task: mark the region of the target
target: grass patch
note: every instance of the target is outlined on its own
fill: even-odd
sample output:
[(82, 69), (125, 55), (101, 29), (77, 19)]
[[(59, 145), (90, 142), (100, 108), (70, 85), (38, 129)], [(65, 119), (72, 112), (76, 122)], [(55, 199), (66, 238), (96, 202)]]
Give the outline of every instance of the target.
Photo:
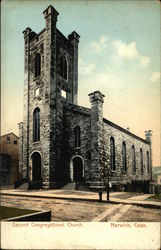
[(35, 212), (39, 212), (38, 211), (26, 209), (13, 208), (13, 207), (0, 206), (0, 218), (1, 220), (14, 217), (25, 215), (30, 214)]
[(153, 196), (151, 196), (147, 199), (150, 200), (151, 200), (160, 202), (161, 200), (161, 194), (157, 194)]

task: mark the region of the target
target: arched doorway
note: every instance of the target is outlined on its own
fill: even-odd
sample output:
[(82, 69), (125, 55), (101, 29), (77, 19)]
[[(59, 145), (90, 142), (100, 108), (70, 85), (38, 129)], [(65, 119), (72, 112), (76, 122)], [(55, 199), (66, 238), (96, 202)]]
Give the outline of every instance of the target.
[(82, 182), (83, 178), (83, 161), (81, 157), (77, 156), (73, 158), (73, 180), (76, 182)]
[(33, 153), (32, 158), (32, 179), (33, 183), (35, 181), (40, 181), (41, 179), (41, 156), (38, 152), (34, 152), (36, 153)]

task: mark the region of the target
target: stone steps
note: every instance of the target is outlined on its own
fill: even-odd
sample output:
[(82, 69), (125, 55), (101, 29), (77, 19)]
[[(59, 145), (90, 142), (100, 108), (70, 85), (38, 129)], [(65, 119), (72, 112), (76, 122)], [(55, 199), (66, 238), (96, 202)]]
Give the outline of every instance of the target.
[(17, 188), (17, 189), (24, 190), (28, 190), (29, 186), (29, 185), (28, 182), (24, 183)]
[(65, 186), (60, 189), (67, 190), (76, 190), (76, 183), (74, 182), (72, 182), (65, 185)]

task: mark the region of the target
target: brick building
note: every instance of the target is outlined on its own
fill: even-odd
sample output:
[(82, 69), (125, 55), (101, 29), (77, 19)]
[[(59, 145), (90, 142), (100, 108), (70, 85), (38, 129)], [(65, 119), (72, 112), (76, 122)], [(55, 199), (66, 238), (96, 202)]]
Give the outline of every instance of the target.
[(1, 183), (0, 181), (1, 186), (8, 185), (13, 185), (15, 181), (17, 181), (19, 174), (19, 139), (13, 132), (9, 133), (0, 137), (0, 146), (1, 144), (0, 151), (0, 159), (1, 165), (0, 169), (1, 175)]
[(144, 192), (149, 185), (152, 178), (152, 172), (151, 131), (146, 131), (146, 138), (143, 139), (113, 123), (103, 117), (103, 108), (104, 96), (99, 90), (89, 94), (89, 98), (91, 103), (91, 109), (77, 105), (78, 79), (78, 46), (80, 36), (74, 31), (66, 38), (57, 28), (57, 21), (58, 13), (51, 5), (43, 12), (46, 23), (46, 26), (41, 32), (37, 34), (29, 28), (24, 31), (25, 61), (24, 107), (24, 118), (23, 122), (19, 124), (20, 133), (19, 162), (19, 168), (24, 178), (27, 177), (31, 187), (35, 182), (39, 187), (48, 188), (61, 187), (71, 183), (77, 183), (77, 188), (79, 185), (89, 188), (104, 186), (108, 174), (110, 174), (110, 182), (113, 189), (118, 189), (135, 190), (140, 187)]

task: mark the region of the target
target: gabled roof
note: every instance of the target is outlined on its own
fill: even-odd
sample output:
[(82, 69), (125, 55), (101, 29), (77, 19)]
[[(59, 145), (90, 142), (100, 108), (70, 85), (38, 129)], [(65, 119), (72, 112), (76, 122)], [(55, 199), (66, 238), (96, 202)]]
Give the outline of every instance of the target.
[(103, 117), (103, 121), (107, 124), (121, 131), (134, 138), (143, 142), (147, 144), (151, 144), (149, 142), (142, 138), (134, 134), (127, 130), (112, 122), (104, 118)]
[(19, 138), (15, 133), (11, 132), (10, 133), (0, 136), (0, 138), (8, 136), (12, 134), (13, 135), (19, 139)]

